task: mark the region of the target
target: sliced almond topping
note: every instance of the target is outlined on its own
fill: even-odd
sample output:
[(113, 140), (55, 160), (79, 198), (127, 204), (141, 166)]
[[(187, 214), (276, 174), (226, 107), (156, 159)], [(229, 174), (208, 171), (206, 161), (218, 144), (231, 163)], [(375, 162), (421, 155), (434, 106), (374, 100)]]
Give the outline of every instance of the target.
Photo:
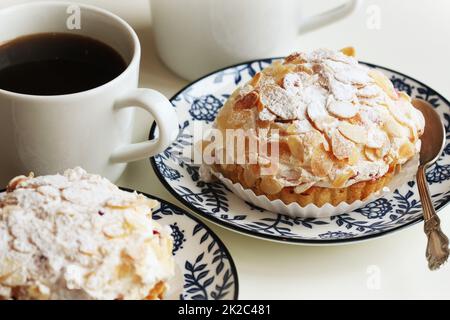
[(413, 157), (415, 154), (415, 149), (414, 144), (413, 144), (409, 141), (407, 141), (403, 144), (402, 144), (399, 150), (399, 157), (404, 159), (408, 159)]
[(97, 247), (94, 243), (85, 241), (80, 244), (79, 249), (80, 253), (88, 255), (92, 255), (96, 253), (98, 248)]
[(410, 136), (415, 142), (423, 132), (425, 125), (425, 120), (422, 113), (414, 107), (411, 103), (411, 98), (404, 92), (399, 92), (400, 100), (388, 103), (388, 108), (391, 113), (398, 122), (407, 126), (411, 129)]
[(291, 153), (295, 158), (302, 162), (304, 161), (304, 149), (303, 144), (301, 140), (298, 136), (294, 135), (290, 135), (287, 139), (288, 146)]
[(9, 182), (6, 188), (6, 191), (9, 192), (13, 192), (20, 184), (29, 180), (29, 177), (22, 175), (14, 178)]
[(357, 90), (353, 85), (345, 83), (342, 82), (337, 80), (332, 76), (328, 77), (328, 85), (335, 98), (338, 100), (349, 101), (353, 100), (356, 94)]
[(326, 109), (324, 104), (320, 101), (311, 101), (307, 107), (307, 113), (309, 117), (316, 127), (317, 128), (322, 131), (326, 130), (332, 123), (336, 122), (336, 119), (330, 116)]
[(364, 71), (357, 69), (355, 69), (350, 72), (346, 71), (339, 72), (335, 74), (335, 78), (339, 81), (346, 83), (350, 83), (354, 85), (361, 86), (363, 86), (370, 82), (371, 80)]
[(301, 72), (308, 74), (308, 75), (312, 75), (314, 74), (313, 70), (309, 68), (304, 65), (297, 65), (294, 70), (296, 72), (303, 73)]
[(255, 89), (254, 88), (251, 84), (247, 83), (234, 93), (233, 92), (233, 96), (235, 95), (239, 95), (237, 96), (242, 97), (251, 92)]
[(360, 105), (359, 108), (359, 115), (361, 120), (364, 125), (369, 126), (369, 127), (374, 125), (379, 126), (383, 124), (384, 120), (389, 113), (387, 109), (383, 106), (379, 106), (373, 107), (365, 105)]
[(297, 119), (300, 120), (305, 120), (306, 118), (306, 112), (307, 106), (300, 98), (296, 97), (293, 100), (293, 102), (297, 110)]
[(379, 155), (377, 153), (377, 149), (369, 148), (370, 147), (365, 147), (364, 152), (365, 155), (368, 160), (372, 161), (376, 161), (380, 159)]
[(370, 84), (359, 89), (356, 93), (357, 96), (360, 97), (366, 98), (368, 99), (377, 97), (381, 92), (380, 87), (376, 85)]
[(262, 112), (265, 108), (266, 109), (262, 103), (260, 99), (259, 99), (257, 103), (257, 108), (258, 112)]
[(376, 154), (377, 152), (378, 157), (382, 158), (389, 153), (389, 152), (391, 148), (391, 143), (389, 139), (387, 140), (386, 140), (382, 147), (378, 149), (376, 149)]
[(358, 149), (358, 148), (355, 147), (352, 152), (351, 156), (348, 159), (348, 164), (350, 165), (354, 165), (358, 162), (360, 157), (360, 153)]
[(381, 89), (393, 99), (397, 99), (398, 97), (397, 93), (392, 83), (384, 74), (377, 70), (373, 69), (369, 70), (369, 75)]
[(257, 106), (258, 100), (259, 100), (259, 96), (258, 92), (254, 91), (251, 91), (240, 98), (236, 101), (235, 106), (238, 109), (249, 109), (254, 107)]
[(370, 107), (374, 107), (374, 108), (381, 105), (385, 105), (386, 103), (386, 99), (390, 99), (384, 94), (382, 95), (371, 98), (367, 98), (359, 96), (358, 99), (360, 104), (363, 105)]
[(353, 124), (351, 124), (347, 122), (340, 122), (338, 128), (342, 135), (356, 143), (365, 144), (367, 141), (367, 131), (365, 127), (359, 125)]
[(328, 60), (324, 60), (323, 64), (325, 68), (329, 74), (334, 76), (337, 80), (345, 83), (357, 85), (365, 85), (373, 81), (369, 76), (367, 71), (361, 66), (357, 65), (353, 65), (339, 61)]
[(283, 185), (288, 186), (292, 186), (297, 185), (300, 183), (302, 178), (301, 169), (300, 170), (292, 169), (287, 169), (280, 172), (279, 175), (284, 181), (286, 184)]
[(423, 134), (425, 127), (425, 120), (423, 115), (421, 111), (420, 111), (414, 107), (412, 111), (413, 115), (412, 119), (413, 118), (414, 119), (418, 133), (419, 136)]
[(17, 239), (13, 240), (12, 245), (13, 249), (19, 252), (24, 253), (29, 253), (33, 250), (33, 246), (29, 241), (28, 239), (20, 238), (15, 238)]
[[(11, 287), (17, 287), (21, 286), (25, 284), (27, 280), (27, 274), (24, 272), (16, 272), (12, 271), (14, 272), (8, 273), (4, 276), (1, 277), (2, 282), (2, 286)], [(19, 266), (16, 270), (22, 267), (24, 266)]]
[(283, 65), (281, 61), (277, 60), (270, 65), (262, 70), (261, 72), (265, 74), (263, 75), (269, 75), (267, 76), (274, 77), (275, 75), (277, 70), (279, 70), (280, 66), (282, 66)]
[(385, 131), (392, 137), (403, 137), (405, 133), (405, 128), (398, 123), (392, 116), (388, 116), (385, 120), (384, 127)]
[(266, 160), (269, 160), (268, 162), (264, 161), (262, 161), (262, 157), (261, 157), (259, 158), (258, 159), (258, 163), (260, 167), (260, 175), (271, 175), (273, 176), (277, 174), (279, 170), (279, 163), (276, 161), (270, 161), (271, 160), (266, 158)]
[(280, 75), (284, 76), (289, 70), (293, 70), (297, 66), (290, 64), (284, 64), (280, 61), (278, 60), (274, 62), (269, 66), (265, 68), (261, 71), (265, 75), (269, 76), (273, 78), (277, 78), (280, 79)]
[(340, 52), (341, 52), (347, 56), (354, 57), (355, 57), (356, 53), (355, 48), (350, 46), (351, 47), (345, 47), (340, 50)]
[(322, 135), (321, 138), (322, 136), (322, 145), (325, 151), (327, 151), (327, 152), (331, 150), (330, 147), (330, 145), (327, 139), (328, 138), (324, 138), (326, 137)]
[(316, 182), (307, 182), (309, 183), (305, 183), (298, 185), (294, 188), (294, 192), (297, 194), (300, 194), (306, 191), (312, 187), (315, 183)]
[(146, 219), (142, 216), (129, 211), (125, 212), (124, 216), (126, 223), (126, 227), (130, 229), (139, 229), (144, 230), (148, 228), (148, 220)]
[(329, 59), (335, 61), (342, 62), (353, 66), (358, 64), (358, 62), (355, 58), (354, 56), (350, 56), (345, 54), (341, 52), (338, 53), (333, 55), (328, 58)]
[(308, 120), (304, 119), (305, 120), (296, 120), (291, 124), (288, 126), (287, 131), (290, 134), (300, 134), (309, 132), (315, 129), (313, 127), (311, 124)]
[(321, 74), (319, 75), (318, 76), (318, 82), (321, 87), (328, 90), (330, 87), (329, 81), (328, 81), (327, 77), (326, 77)]
[(258, 156), (258, 164), (261, 166), (265, 167), (269, 167), (271, 163), (270, 159), (268, 157), (264, 156), (260, 156), (262, 155)]
[(368, 133), (367, 146), (371, 148), (380, 148), (385, 144), (388, 139), (387, 134), (383, 131), (375, 127), (370, 127), (368, 131)]
[(418, 132), (415, 121), (411, 119), (414, 108), (410, 103), (404, 100), (400, 100), (400, 101), (388, 103), (388, 108), (391, 113), (398, 122), (406, 126), (410, 129), (410, 136), (413, 140), (417, 140), (418, 136)]
[(408, 112), (407, 107), (404, 106), (403, 103), (396, 103), (391, 101), (391, 102), (387, 104), (388, 109), (397, 121), (402, 124), (407, 125), (411, 122), (408, 116)]
[(322, 148), (316, 148), (313, 153), (311, 160), (311, 169), (313, 174), (319, 177), (324, 177), (328, 175), (331, 171), (333, 167), (333, 161), (330, 157), (328, 153)]
[(299, 63), (303, 63), (307, 61), (303, 58), (303, 54), (299, 52), (294, 52), (285, 58), (285, 63), (292, 63), (294, 62)]
[(261, 88), (265, 87), (266, 86), (272, 85), (276, 85), (275, 79), (271, 76), (266, 76), (263, 70), (261, 73), (261, 76), (258, 83), (258, 87)]
[(278, 84), (279, 86), (283, 86), (283, 81), (286, 75), (295, 71), (296, 66), (290, 65), (281, 65), (276, 69), (274, 74), (273, 75), (276, 84)]
[(287, 91), (282, 88), (278, 86), (273, 85), (269, 85), (261, 88), (261, 101), (265, 107), (269, 109), (272, 113), (276, 115), (280, 118), (284, 120), (293, 120), (297, 118), (297, 109)]
[(0, 279), (5, 278), (13, 273), (17, 270), (20, 269), (21, 265), (20, 263), (12, 259), (7, 258), (9, 257), (5, 257), (0, 260)]
[(114, 224), (110, 224), (103, 227), (103, 233), (108, 237), (113, 238), (117, 238), (125, 235), (125, 230), (121, 224), (115, 223)]
[(308, 61), (316, 62), (320, 62), (325, 59), (329, 59), (332, 57), (336, 56), (336, 52), (334, 50), (326, 49), (317, 49), (307, 54), (307, 57)]
[(312, 71), (315, 73), (321, 73), (323, 70), (323, 68), (321, 64), (317, 63), (312, 66)]
[[(126, 201), (124, 200), (110, 199), (106, 201), (106, 206), (112, 209), (125, 209), (129, 207), (131, 205)], [(69, 196), (65, 196), (64, 195), (64, 191), (68, 190), (66, 189), (62, 191), (64, 196), (66, 200), (70, 198)]]
[(406, 102), (411, 102), (411, 98), (406, 92), (402, 91), (400, 91), (399, 93), (398, 91), (399, 98), (408, 101)]
[(284, 77), (282, 83), (283, 81), (283, 88), (292, 94), (296, 94), (300, 89), (301, 88), (302, 80), (300, 76), (296, 73), (287, 73)]
[(262, 74), (263, 73), (260, 72), (256, 73), (254, 77), (253, 77), (249, 83), (251, 85), (254, 87), (257, 87), (259, 83), (262, 76)]
[(346, 138), (337, 130), (335, 130), (332, 135), (331, 140), (332, 147), (333, 153), (336, 157), (337, 159), (342, 160), (351, 157), (355, 148), (355, 144), (351, 141)]
[(287, 127), (286, 132), (289, 134), (295, 134), (297, 133), (297, 129), (295, 124), (293, 123), (291, 124)]
[(289, 63), (293, 61), (299, 57), (300, 55), (300, 53), (299, 52), (295, 52), (293, 53), (292, 53), (288, 56), (285, 58), (285, 63)]
[(340, 101), (336, 100), (331, 96), (330, 96), (327, 102), (327, 108), (330, 114), (331, 114), (337, 117), (346, 119), (347, 118), (351, 118), (355, 116), (358, 112), (359, 109), (357, 105), (355, 105), (351, 102), (347, 101)]
[(349, 171), (340, 174), (336, 176), (336, 177), (332, 183), (332, 186), (336, 188), (340, 188), (344, 186), (349, 179), (353, 176), (354, 176), (354, 172), (351, 170), (347, 170)]
[(258, 116), (261, 121), (274, 121), (276, 118), (277, 117), (266, 108), (262, 108), (264, 109), (260, 112), (259, 112)]
[(270, 176), (264, 176), (262, 177), (261, 178), (260, 187), (261, 191), (265, 193), (270, 195), (279, 193), (282, 189), (283, 187), (279, 181), (278, 181), (274, 178)]
[[(323, 87), (320, 83), (321, 77), (319, 74), (314, 74), (310, 76), (305, 73), (299, 73), (299, 74), (302, 78), (302, 86), (304, 89), (308, 87), (315, 86), (321, 90), (323, 90), (324, 94), (328, 95), (328, 88), (326, 83)], [(302, 91), (300, 95), (304, 96), (304, 91)]]

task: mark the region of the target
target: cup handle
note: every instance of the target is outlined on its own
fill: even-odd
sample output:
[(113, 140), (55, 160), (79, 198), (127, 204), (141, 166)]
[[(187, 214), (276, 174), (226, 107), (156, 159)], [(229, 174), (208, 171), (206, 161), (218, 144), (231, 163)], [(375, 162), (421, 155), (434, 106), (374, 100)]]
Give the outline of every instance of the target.
[(346, 3), (322, 13), (309, 17), (304, 18), (304, 21), (301, 23), (299, 31), (300, 34), (308, 32), (319, 28), (326, 25), (344, 18), (356, 9), (356, 7), (360, 4), (362, 0), (350, 0), (346, 2)]
[(177, 115), (174, 108), (166, 97), (160, 93), (151, 89), (139, 88), (125, 95), (125, 97), (118, 100), (115, 105), (115, 110), (130, 107), (138, 107), (144, 109), (152, 115), (159, 129), (159, 137), (155, 140), (140, 142), (118, 147), (113, 153), (111, 157), (111, 161), (117, 163), (130, 162), (150, 157), (162, 152), (175, 140), (178, 134), (179, 130)]

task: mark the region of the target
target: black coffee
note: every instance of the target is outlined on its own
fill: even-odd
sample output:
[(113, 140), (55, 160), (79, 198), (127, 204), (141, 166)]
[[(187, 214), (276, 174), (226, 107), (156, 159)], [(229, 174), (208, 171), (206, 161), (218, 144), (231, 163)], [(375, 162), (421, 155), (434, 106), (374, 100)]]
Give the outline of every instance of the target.
[(91, 89), (103, 85), (121, 74), (126, 69), (126, 64), (122, 57), (111, 47), (99, 41), (83, 36), (61, 33), (44, 33), (24, 36), (5, 43), (0, 46), (0, 88), (6, 90), (18, 93), (38, 95), (57, 95), (75, 93)]

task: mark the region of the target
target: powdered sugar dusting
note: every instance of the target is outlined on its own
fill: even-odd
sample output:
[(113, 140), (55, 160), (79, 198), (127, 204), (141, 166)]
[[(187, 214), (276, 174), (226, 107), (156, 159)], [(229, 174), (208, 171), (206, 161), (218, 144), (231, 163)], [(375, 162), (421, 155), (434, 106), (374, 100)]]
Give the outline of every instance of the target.
[[(355, 172), (355, 176), (350, 176), (345, 185), (373, 179), (380, 176), (397, 163), (403, 163), (411, 157), (411, 144), (418, 153), (417, 142), (423, 131), (424, 123), (423, 116), (411, 104), (407, 95), (395, 91), (390, 80), (382, 74), (359, 64), (355, 58), (329, 49), (319, 49), (309, 53), (293, 53), (283, 63), (275, 62), (252, 79), (252, 89), (258, 91), (264, 108), (258, 111), (258, 118), (264, 121), (265, 128), (283, 128), (282, 143), (289, 146), (283, 149), (284, 155), (280, 161), (279, 168), (302, 169), (302, 172), (309, 172), (311, 180), (298, 182), (298, 190), (302, 190), (311, 183), (323, 186), (333, 186), (333, 179), (337, 176), (348, 176), (350, 172)], [(292, 186), (295, 181), (280, 172), (273, 172), (274, 179), (283, 186)], [(311, 171), (313, 167), (320, 170), (321, 176), (317, 178)], [(317, 161), (318, 154), (329, 162), (325, 167), (322, 161)], [(250, 116), (242, 114), (243, 118), (252, 121)], [(398, 152), (402, 147), (409, 152)], [(297, 135), (298, 139), (291, 139), (291, 135)], [(230, 107), (225, 105), (221, 112)], [(237, 116), (231, 113), (231, 117)], [(343, 52), (354, 52), (347, 50)]]
[[(90, 175), (80, 168), (65, 171), (64, 175), (44, 176), (22, 180), (14, 189), (0, 195), (0, 294), (3, 298), (36, 299), (144, 299), (157, 282), (167, 280), (173, 274), (173, 266), (170, 235), (151, 219), (151, 210), (157, 203), (139, 194), (122, 191), (107, 180), (97, 175)], [(155, 237), (154, 230), (160, 235)]]

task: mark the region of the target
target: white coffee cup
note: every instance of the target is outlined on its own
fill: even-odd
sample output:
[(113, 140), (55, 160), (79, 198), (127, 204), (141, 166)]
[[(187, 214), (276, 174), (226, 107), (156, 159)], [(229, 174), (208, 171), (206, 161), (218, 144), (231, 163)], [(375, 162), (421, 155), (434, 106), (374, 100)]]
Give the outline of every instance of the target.
[(302, 10), (303, 0), (151, 0), (152, 27), (159, 55), (165, 64), (173, 71), (184, 78), (192, 80), (217, 69), (233, 64), (253, 59), (264, 58), (293, 50), (292, 45), (300, 34), (326, 25), (345, 17), (355, 9), (360, 0), (346, 0), (345, 4), (315, 16), (305, 17)]
[[(125, 21), (110, 12), (95, 7), (62, 2), (35, 2), (10, 7), (0, 11), (0, 43), (25, 35), (50, 32), (62, 32), (88, 36), (106, 43), (122, 55), (128, 66), (118, 77), (103, 85), (90, 90), (72, 94), (47, 96), (20, 94), (0, 89), (0, 182), (3, 186), (13, 176), (33, 172), (37, 174), (53, 174), (74, 166), (81, 166), (90, 172), (100, 174), (114, 181), (119, 177), (124, 170), (127, 162), (149, 157), (161, 152), (171, 143), (178, 133), (178, 123), (176, 113), (168, 100), (155, 90), (138, 88), (139, 67), (141, 51), (137, 35)], [(158, 140), (132, 143), (132, 134), (135, 107), (142, 108), (151, 114), (159, 127), (159, 136)], [(80, 14), (80, 29), (68, 30), (67, 20), (72, 14), (76, 14), (78, 9)]]

